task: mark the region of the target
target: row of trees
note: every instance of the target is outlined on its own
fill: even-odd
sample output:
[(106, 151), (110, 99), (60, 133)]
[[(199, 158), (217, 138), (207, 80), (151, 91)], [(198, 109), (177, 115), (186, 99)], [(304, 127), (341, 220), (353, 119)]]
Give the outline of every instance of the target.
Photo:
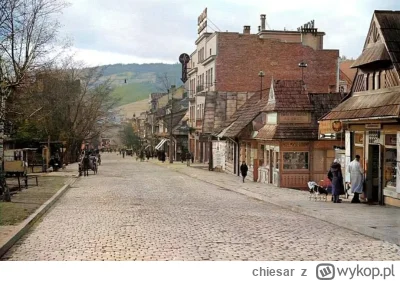
[(96, 68), (86, 68), (81, 64), (74, 62), (72, 58), (62, 60), (60, 55), (67, 45), (60, 40), (57, 16), (68, 4), (61, 0), (0, 0), (0, 7), (0, 154), (2, 158), (3, 150), (4, 125), (12, 124), (11, 137), (21, 141), (27, 141), (35, 139), (65, 141), (67, 145), (67, 151), (72, 161), (76, 154), (82, 142), (97, 138), (107, 128), (110, 112), (117, 102), (111, 95), (112, 89), (109, 81), (100, 81), (101, 72)]

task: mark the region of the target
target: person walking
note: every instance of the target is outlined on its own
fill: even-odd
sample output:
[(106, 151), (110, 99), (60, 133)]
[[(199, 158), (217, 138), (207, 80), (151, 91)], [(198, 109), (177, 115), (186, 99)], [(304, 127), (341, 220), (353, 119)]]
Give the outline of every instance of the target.
[(190, 166), (190, 162), (192, 157), (191, 153), (188, 151), (187, 150), (186, 156), (187, 166)]
[(343, 177), (341, 169), (341, 166), (337, 159), (335, 159), (332, 164), (330, 169), (328, 173), (328, 177), (331, 181), (332, 185), (332, 193), (333, 203), (341, 203), (341, 199), (338, 199), (340, 195), (344, 194), (344, 188)]
[(243, 179), (243, 184), (245, 181), (245, 177), (247, 176), (248, 168), (248, 167), (245, 161), (243, 161), (240, 167), (240, 169)]
[(351, 203), (361, 203), (359, 196), (363, 191), (364, 173), (360, 163), (360, 156), (356, 155), (354, 160), (350, 162), (350, 163), (347, 168), (348, 173), (350, 174), (351, 192), (354, 193), (353, 199), (352, 199)]

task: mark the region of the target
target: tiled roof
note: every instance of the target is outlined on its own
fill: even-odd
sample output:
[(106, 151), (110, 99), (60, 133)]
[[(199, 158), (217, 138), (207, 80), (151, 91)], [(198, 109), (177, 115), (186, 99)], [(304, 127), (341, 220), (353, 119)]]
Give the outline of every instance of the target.
[(340, 104), (324, 117), (321, 119), (326, 120), (355, 119), (362, 118), (379, 117), (400, 116), (400, 87), (394, 87), (392, 88), (387, 88), (355, 93), (350, 97)]
[(314, 107), (313, 116), (315, 121), (319, 120), (322, 117), (328, 113), (337, 106), (338, 106), (345, 96), (345, 94), (343, 93), (310, 93), (309, 95), (311, 103)]
[(340, 71), (345, 75), (347, 79), (345, 80), (350, 80), (351, 83), (354, 80), (357, 70), (353, 68), (351, 68), (351, 65), (356, 61), (352, 60), (346, 60), (340, 62)]
[(318, 127), (314, 125), (308, 126), (300, 125), (302, 126), (286, 125), (271, 125), (267, 124), (259, 131), (255, 139), (266, 140), (279, 139), (302, 140), (313, 140), (318, 138)]
[(313, 109), (306, 91), (303, 88), (303, 82), (300, 80), (275, 80), (273, 83), (273, 88), (275, 97), (275, 101), (268, 101), (268, 104), (261, 111), (271, 111), (294, 110), (311, 110)]
[[(240, 108), (236, 112), (232, 117), (229, 123), (226, 125), (231, 127), (225, 131), (224, 136), (226, 137), (235, 137), (260, 113), (262, 109), (266, 104), (268, 100), (268, 96), (265, 96), (261, 101), (259, 95), (255, 94)], [(234, 122), (233, 126), (231, 124)]]

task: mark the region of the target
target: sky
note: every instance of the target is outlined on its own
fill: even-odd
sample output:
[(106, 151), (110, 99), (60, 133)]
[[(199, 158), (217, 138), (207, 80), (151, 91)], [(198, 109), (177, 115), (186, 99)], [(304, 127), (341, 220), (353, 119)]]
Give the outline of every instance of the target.
[(311, 20), (315, 20), (315, 28), (326, 33), (324, 40), (324, 49), (340, 49), (340, 55), (344, 55), (349, 58), (357, 58), (361, 53), (374, 10), (400, 10), (400, 0), (238, 0), (114, 0), (66, 0), (71, 4), (59, 18), (62, 26), (60, 34), (71, 39), (73, 46), (70, 51), (80, 60), (91, 66), (121, 63), (153, 63), (157, 62), (172, 63), (177, 63), (180, 53), (186, 53), (190, 54), (196, 49), (195, 42), (198, 36), (197, 31), (197, 19), (206, 6), (208, 10), (209, 33), (217, 30), (235, 32), (243, 32), (243, 25), (251, 25), (251, 33), (256, 33), (260, 22), (260, 14), (266, 14), (267, 23), (270, 28), (276, 30), (294, 30)]

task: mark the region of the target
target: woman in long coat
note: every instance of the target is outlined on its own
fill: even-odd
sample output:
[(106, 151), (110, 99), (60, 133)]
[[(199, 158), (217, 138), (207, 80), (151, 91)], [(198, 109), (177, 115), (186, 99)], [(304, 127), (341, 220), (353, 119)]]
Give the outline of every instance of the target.
[(335, 159), (329, 171), (328, 176), (332, 183), (332, 192), (333, 202), (336, 203), (341, 203), (341, 199), (338, 199), (340, 195), (344, 194), (344, 188), (343, 177), (342, 173), (341, 166), (337, 159)]

